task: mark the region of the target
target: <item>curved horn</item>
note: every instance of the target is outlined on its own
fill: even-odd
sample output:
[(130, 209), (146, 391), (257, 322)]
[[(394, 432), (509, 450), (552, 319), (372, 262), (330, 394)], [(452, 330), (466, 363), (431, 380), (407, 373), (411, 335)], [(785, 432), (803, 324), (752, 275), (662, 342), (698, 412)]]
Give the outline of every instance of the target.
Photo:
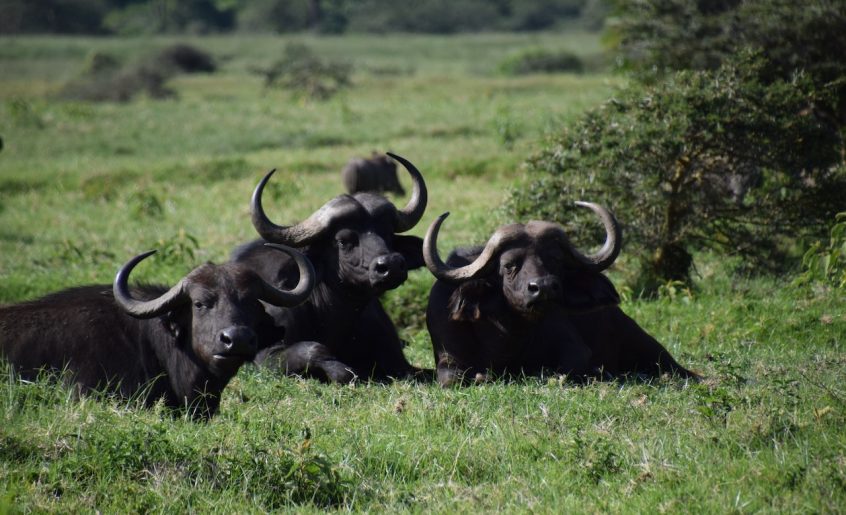
[(401, 210), (397, 210), (395, 232), (400, 233), (411, 229), (420, 221), (426, 209), (428, 198), (427, 189), (422, 175), (416, 167), (405, 158), (387, 151), (387, 155), (399, 162), (403, 165), (410, 174), (413, 184), (412, 194), (406, 206)]
[(138, 318), (153, 318), (171, 309), (178, 304), (185, 302), (188, 298), (184, 289), (184, 280), (180, 280), (175, 286), (156, 299), (144, 301), (138, 300), (132, 297), (128, 284), (128, 277), (137, 264), (157, 251), (151, 250), (138, 255), (133, 258), (120, 268), (113, 283), (113, 292), (115, 300), (120, 307), (131, 316)]
[(439, 216), (430, 226), (424, 239), (423, 250), (424, 261), (432, 274), (439, 279), (449, 282), (463, 282), (474, 278), (487, 271), (497, 253), (503, 244), (514, 239), (517, 231), (510, 230), (508, 226), (496, 230), (486, 244), (479, 256), (471, 264), (457, 268), (453, 268), (443, 262), (438, 255), (437, 246), (437, 238), (441, 225), (449, 214), (448, 212)]
[(271, 176), (275, 173), (276, 169), (271, 169), (256, 187), (251, 198), (251, 218), (254, 227), (261, 237), (268, 241), (296, 246), (300, 246), (306, 244), (317, 236), (328, 226), (330, 221), (329, 212), (326, 205), (301, 223), (291, 226), (279, 226), (270, 221), (262, 207), (262, 198), (263, 190)]
[(277, 306), (295, 306), (306, 300), (310, 294), (315, 284), (315, 272), (311, 263), (305, 255), (298, 251), (290, 247), (278, 244), (270, 243), (265, 243), (265, 246), (274, 248), (284, 252), (291, 256), (295, 261), (298, 267), (299, 275), (299, 280), (297, 286), (290, 290), (281, 290), (263, 280), (262, 298), (260, 299)]
[(575, 204), (582, 207), (586, 207), (590, 209), (599, 216), (604, 226), (606, 233), (606, 238), (603, 246), (597, 253), (590, 255), (584, 255), (574, 247), (570, 249), (576, 259), (589, 268), (595, 271), (601, 271), (607, 269), (615, 260), (619, 254), (622, 244), (622, 231), (620, 225), (611, 212), (605, 208), (595, 203), (580, 201), (576, 201)]

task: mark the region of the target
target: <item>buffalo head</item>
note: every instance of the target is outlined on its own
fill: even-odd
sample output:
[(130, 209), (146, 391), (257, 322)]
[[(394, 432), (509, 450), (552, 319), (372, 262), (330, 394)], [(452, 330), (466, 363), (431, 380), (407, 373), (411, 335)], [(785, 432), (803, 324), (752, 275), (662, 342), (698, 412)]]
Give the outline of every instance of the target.
[(261, 198), (264, 187), (274, 172), (268, 173), (257, 186), (253, 194), (251, 206), (253, 225), (262, 238), (268, 241), (308, 249), (307, 254), (312, 258), (322, 275), (321, 280), (333, 288), (360, 296), (372, 296), (397, 287), (406, 280), (408, 270), (422, 266), (422, 239), (411, 236), (403, 236), (396, 234), (409, 230), (419, 222), (426, 208), (427, 192), (422, 176), (415, 166), (400, 156), (388, 154), (403, 165), (411, 175), (413, 186), (411, 197), (406, 206), (400, 210), (382, 196), (369, 193), (336, 196), (304, 221), (292, 226), (279, 226), (270, 221), (263, 210)]
[(296, 287), (288, 291), (279, 289), (262, 280), (257, 274), (238, 263), (226, 263), (222, 265), (207, 263), (196, 268), (169, 290), (156, 299), (142, 300), (134, 298), (128, 286), (128, 277), (137, 264), (155, 252), (155, 250), (139, 254), (120, 268), (113, 284), (114, 299), (126, 313), (136, 318), (147, 319), (164, 315), (168, 321), (168, 329), (178, 338), (190, 341), (191, 352), (217, 377), (230, 377), (243, 362), (254, 359), (258, 344), (255, 329), (266, 315), (260, 300), (278, 306), (294, 306), (304, 301), (313, 289), (315, 273), (308, 259), (296, 250), (280, 245), (267, 244), (292, 256), (299, 268), (300, 280)]
[(463, 266), (453, 267), (446, 264), (440, 259), (437, 249), (437, 238), (440, 227), (448, 213), (442, 215), (432, 223), (425, 237), (423, 253), (427, 267), (439, 279), (449, 283), (468, 284), (475, 280), (482, 280), (485, 284), (472, 287), (499, 290), (512, 310), (522, 316), (532, 318), (541, 314), (552, 304), (574, 309), (593, 307), (611, 298), (616, 300), (616, 292), (599, 273), (614, 262), (621, 248), (621, 231), (618, 223), (611, 213), (598, 204), (577, 201), (577, 205), (589, 208), (595, 212), (603, 222), (606, 232), (606, 239), (603, 247), (595, 254), (587, 256), (574, 247), (559, 224), (542, 221), (531, 221), (525, 224), (510, 224), (498, 228), (472, 262)]

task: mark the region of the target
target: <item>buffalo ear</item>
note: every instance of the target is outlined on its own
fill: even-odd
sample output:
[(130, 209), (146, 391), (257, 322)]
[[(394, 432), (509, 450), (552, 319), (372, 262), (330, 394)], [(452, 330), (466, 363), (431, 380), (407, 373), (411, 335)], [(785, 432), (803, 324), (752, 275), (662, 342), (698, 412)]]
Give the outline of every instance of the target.
[(467, 321), (471, 322), (480, 320), (482, 317), (482, 303), (490, 293), (490, 284), (483, 280), (473, 280), (460, 284), (452, 293), (448, 302), (449, 319), (456, 321)]
[(181, 325), (174, 311), (168, 311), (161, 319), (163, 325), (166, 331), (170, 334), (178, 341), (182, 333)]
[(402, 254), (405, 260), (407, 269), (412, 270), (425, 266), (422, 250), (423, 242), (422, 238), (416, 236), (400, 235), (395, 235), (393, 239), (394, 250)]
[(578, 311), (587, 311), (620, 303), (620, 297), (610, 280), (601, 273), (587, 272), (582, 271), (564, 274), (562, 283), (565, 285), (562, 302), (566, 308)]

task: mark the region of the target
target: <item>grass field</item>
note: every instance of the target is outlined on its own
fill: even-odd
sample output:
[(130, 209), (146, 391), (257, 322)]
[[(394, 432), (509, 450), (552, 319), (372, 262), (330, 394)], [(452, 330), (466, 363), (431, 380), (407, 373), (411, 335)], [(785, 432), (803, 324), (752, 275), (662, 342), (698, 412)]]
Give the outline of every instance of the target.
[[(578, 387), (547, 377), (452, 390), (416, 384), (334, 386), (284, 377), (246, 366), (226, 390), (220, 414), (209, 423), (197, 423), (109, 398), (80, 398), (49, 382), (21, 383), (0, 370), (0, 512), (35, 511), (77, 512), (204, 511), (236, 512), (353, 510), (357, 511), (718, 512), (846, 512), (846, 299), (837, 290), (791, 287), (789, 278), (737, 278), (723, 259), (702, 256), (695, 291), (675, 291), (656, 301), (629, 300), (622, 306), (682, 362), (707, 377), (701, 385), (668, 378), (653, 382), (600, 382)], [(294, 39), (312, 46), (318, 54), (353, 64), (353, 87), (327, 102), (302, 101), (279, 89), (266, 91), (250, 69), (276, 60), (288, 40), (268, 37), (206, 37), (187, 40), (217, 55), (222, 67), (216, 74), (179, 76), (172, 83), (177, 99), (95, 104), (56, 100), (61, 84), (77, 75), (90, 51), (106, 51), (130, 62), (176, 41), (168, 38), (133, 39), (24, 37), (0, 41), (0, 303), (16, 302), (76, 284), (110, 283), (118, 266), (140, 250), (163, 250), (138, 268), (137, 279), (171, 283), (203, 260), (224, 261), (232, 247), (255, 236), (248, 217), (249, 194), (266, 169), (278, 168), (266, 207), (278, 222), (299, 221), (341, 190), (339, 171), (349, 157), (390, 149), (412, 160), (426, 177), (431, 199), (423, 222), (411, 232), (420, 236), (439, 212), (452, 211), (441, 237), (441, 249), (483, 240), (504, 219), (497, 208), (521, 175), (521, 162), (566, 122), (611, 95), (625, 79), (607, 74), (501, 77), (495, 70), (510, 52), (537, 47), (572, 50), (591, 62), (600, 62), (597, 38), (579, 33), (563, 35), (385, 36)], [(415, 365), (433, 366), (422, 311), (432, 278), (419, 270), (384, 300), (410, 345), (406, 352)]]

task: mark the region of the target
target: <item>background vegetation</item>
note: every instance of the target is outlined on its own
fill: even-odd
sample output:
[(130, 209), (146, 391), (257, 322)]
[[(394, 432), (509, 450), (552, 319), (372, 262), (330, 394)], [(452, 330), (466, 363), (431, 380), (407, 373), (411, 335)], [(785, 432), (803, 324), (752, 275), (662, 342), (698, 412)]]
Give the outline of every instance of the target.
[(410, 3), (385, 0), (5, 0), (0, 6), (0, 33), (114, 33), (128, 35), (163, 33), (201, 33), (239, 31), (278, 33), (312, 31), (325, 34), (406, 32), (447, 33), (489, 31), (534, 31), (575, 22), (591, 27), (599, 26), (606, 9), (602, 0), (422, 0)]
[[(450, 391), (423, 384), (333, 386), (274, 375), (246, 366), (225, 392), (220, 415), (205, 425), (109, 398), (83, 397), (47, 381), (24, 383), (0, 370), (0, 512), (13, 511), (460, 511), (787, 511), (838, 512), (846, 503), (846, 395), (841, 384), (846, 373), (846, 302), (841, 291), (843, 224), (831, 216), (822, 242), (807, 252), (808, 271), (766, 277), (738, 271), (739, 258), (694, 246), (696, 270), (689, 283), (662, 282), (653, 301), (641, 298), (622, 280), (637, 274), (639, 245), (628, 245), (611, 275), (626, 298), (622, 308), (666, 345), (679, 361), (707, 377), (698, 385), (667, 378), (651, 382), (600, 382), (577, 387), (557, 378), (526, 379)], [(551, 155), (563, 127), (602, 127), (585, 125), (583, 113), (613, 97), (605, 108), (627, 113), (629, 80), (598, 68), (603, 58), (597, 34), (572, 32), (444, 36), (398, 35), (326, 37), (214, 36), (132, 38), (15, 36), (0, 41), (0, 302), (17, 302), (72, 285), (110, 282), (119, 264), (141, 250), (161, 249), (137, 271), (139, 280), (172, 283), (202, 260), (224, 261), (234, 246), (255, 237), (248, 216), (248, 197), (267, 168), (278, 167), (265, 208), (279, 221), (300, 220), (341, 190), (340, 169), (349, 157), (390, 149), (413, 160), (427, 177), (431, 202), (417, 235), (442, 211), (453, 212), (442, 236), (442, 248), (483, 241), (496, 226), (515, 215), (502, 207), (511, 189), (523, 184), (525, 157)], [(67, 99), (66, 86), (85, 78), (98, 54), (122, 71), (143, 69), (180, 42), (211, 55), (215, 72), (163, 74), (164, 100), (141, 90), (124, 101), (97, 102)], [(305, 45), (320, 62), (349, 65), (349, 85), (322, 101), (290, 88), (267, 88), (258, 70), (274, 67), (292, 44)], [(433, 366), (422, 314), (432, 277), (419, 270), (384, 301), (409, 344), (405, 352), (418, 366)], [(583, 73), (503, 73), (503, 63), (542, 50), (551, 55), (573, 54), (587, 64)], [(700, 82), (695, 71), (662, 90), (682, 111)], [(603, 196), (625, 224), (634, 224), (646, 213)], [(600, 237), (565, 219), (580, 244), (589, 247)], [(582, 190), (550, 200), (569, 207)]]
[(678, 0), (653, 0), (642, 2), (618, 2), (618, 21), (608, 32), (636, 80), (621, 94), (566, 128), (529, 161), (535, 174), (512, 194), (509, 207), (514, 215), (567, 220), (571, 215), (558, 200), (580, 194), (606, 199), (623, 210), (641, 213), (625, 227), (642, 265), (630, 283), (636, 292), (649, 295), (669, 281), (689, 282), (694, 263), (692, 251), (709, 247), (743, 257), (747, 270), (789, 271), (796, 266), (809, 242), (824, 236), (846, 197), (844, 129), (846, 97), (846, 64), (843, 60), (846, 3), (821, 1), (800, 4), (767, 0), (707, 3)]

